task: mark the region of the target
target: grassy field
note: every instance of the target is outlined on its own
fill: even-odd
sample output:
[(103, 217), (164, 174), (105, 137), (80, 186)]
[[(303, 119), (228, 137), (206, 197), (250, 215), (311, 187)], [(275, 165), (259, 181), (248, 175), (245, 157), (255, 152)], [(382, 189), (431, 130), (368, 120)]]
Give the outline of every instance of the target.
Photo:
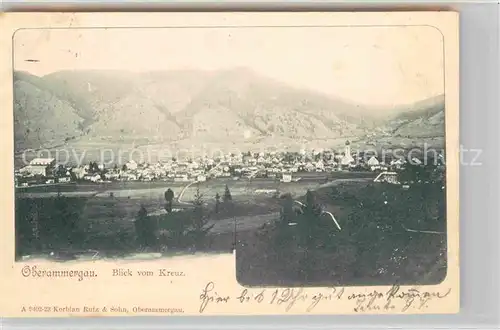
[[(103, 192), (117, 192), (124, 191), (121, 195), (126, 197), (143, 196), (149, 191), (149, 195), (154, 195), (158, 192), (163, 192), (170, 187), (174, 192), (178, 193), (190, 182), (176, 182), (154, 181), (149, 182), (133, 181), (114, 181), (116, 182), (97, 183), (83, 182), (54, 185), (48, 185), (32, 187), (22, 187), (16, 188), (16, 192), (21, 196), (27, 196), (46, 193), (69, 193), (90, 192), (94, 193)], [(194, 185), (186, 192), (193, 191), (197, 185), (202, 189), (216, 192), (222, 189), (227, 185), (231, 188), (237, 189), (237, 191), (252, 189), (275, 189), (281, 187), (287, 189), (295, 187), (315, 187), (328, 181), (340, 179), (375, 178), (376, 174), (369, 172), (339, 172), (323, 173), (308, 172), (294, 174), (293, 178), (301, 178), (299, 182), (283, 183), (273, 179), (267, 179), (255, 178), (251, 180), (243, 178), (239, 180), (234, 180), (231, 178), (220, 178), (214, 179)]]
[[(18, 239), (18, 254), (26, 254), (58, 248), (96, 249), (118, 254), (136, 249), (134, 220), (136, 220), (139, 210), (143, 205), (150, 214), (160, 213), (164, 210), (165, 202), (163, 195), (167, 187), (160, 187), (155, 190), (141, 189), (121, 190), (127, 194), (114, 193), (111, 197), (108, 190), (99, 195), (79, 197), (63, 193), (58, 198), (57, 193), (41, 193), (17, 194), (16, 203), (16, 232)], [(215, 214), (215, 192), (211, 186), (204, 184), (199, 190), (206, 192), (204, 208), (211, 221), (216, 221), (246, 216), (255, 216), (277, 212), (280, 208), (280, 201), (267, 195), (242, 195), (243, 190), (236, 189), (233, 193), (233, 206), (229, 208), (221, 206), (219, 212)], [(31, 224), (36, 222), (44, 226), (59, 225), (56, 201), (62, 197), (74, 212), (71, 216), (70, 222), (75, 222), (74, 228), (70, 230), (80, 234), (66, 239), (49, 228), (42, 230), (38, 239), (33, 239)], [(178, 216), (190, 217), (192, 206), (174, 203), (174, 207), (181, 207), (186, 209)], [(220, 249), (219, 239), (233, 232), (218, 234), (213, 248)], [(164, 216), (150, 216), (151, 220), (156, 222), (164, 218)], [(223, 195), (225, 184), (219, 183), (220, 194)], [(194, 194), (195, 188), (185, 195), (190, 199)], [(228, 245), (225, 250), (232, 248)], [(44, 195), (42, 199), (38, 194)], [(211, 246), (207, 247), (212, 250)]]
[[(238, 282), (246, 286), (340, 285), (425, 284), (437, 283), (446, 275), (446, 236), (404, 231), (404, 227), (420, 230), (446, 231), (446, 223), (443, 216), (444, 194), (440, 187), (416, 186), (406, 191), (397, 185), (372, 184), (366, 181), (345, 181), (338, 179), (335, 184), (325, 185), (323, 179), (313, 179), (287, 184), (264, 180), (255, 180), (251, 182), (224, 180), (201, 183), (188, 189), (183, 197), (184, 201), (191, 201), (197, 188), (204, 194), (204, 211), (212, 222), (224, 222), (223, 226), (211, 233), (201, 249), (206, 252), (229, 253), (236, 244)], [(100, 250), (103, 255), (122, 256), (137, 250), (134, 221), (142, 204), (150, 214), (163, 210), (164, 205), (163, 192), (169, 186), (149, 185), (140, 189), (122, 189), (127, 194), (110, 196), (109, 189), (94, 197), (63, 197), (68, 205), (61, 211), (54, 213), (57, 197), (41, 198), (17, 197), (16, 202), (16, 236), (19, 255), (35, 253), (61, 248), (90, 249)], [(304, 195), (307, 189), (315, 189), (316, 200), (324, 209), (334, 214), (343, 230), (329, 238), (331, 248), (318, 248), (308, 254), (311, 269), (306, 282), (300, 272), (300, 264), (304, 251), (295, 245), (293, 232), (286, 248), (275, 243), (277, 233), (272, 220), (278, 220), (284, 199), (272, 194), (256, 193), (258, 189), (277, 189), (283, 194), (290, 191), (299, 201), (305, 202)], [(226, 184), (230, 187), (233, 199), (230, 207), (221, 206), (219, 212), (215, 213), (215, 192), (222, 196)], [(33, 239), (31, 226), (35, 217), (42, 226), (39, 237)], [(174, 216), (189, 217), (192, 212), (190, 208)], [(232, 231), (231, 221), (237, 221), (239, 230), (236, 234)], [(164, 216), (150, 216), (151, 221), (163, 221)], [(60, 218), (72, 219), (69, 224), (61, 223)], [(51, 230), (55, 223), (62, 230)], [(182, 187), (172, 187), (177, 194)], [(124, 186), (128, 188), (142, 187), (138, 185)]]
[[(178, 183), (170, 184), (159, 182), (148, 183), (140, 182), (118, 182), (104, 185), (83, 184), (65, 185), (66, 191), (61, 188), (62, 196), (81, 201), (78, 205), (78, 210), (80, 225), (85, 231), (97, 236), (108, 235), (114, 232), (125, 232), (133, 228), (133, 223), (142, 204), (149, 213), (156, 213), (164, 209), (165, 202), (164, 193), (167, 188), (171, 188), (177, 196), (185, 186)], [(256, 179), (251, 181), (245, 180), (213, 180), (193, 185), (184, 192), (183, 201), (189, 204), (193, 199), (198, 188), (203, 197), (205, 208), (211, 213), (215, 208), (215, 197), (216, 193), (223, 197), (225, 185), (229, 187), (234, 201), (234, 205), (229, 213), (222, 208), (218, 214), (210, 215), (213, 220), (244, 216), (251, 216), (274, 213), (279, 211), (281, 207), (281, 202), (271, 191), (278, 189), (280, 194), (289, 193), (300, 197), (308, 189), (318, 189), (324, 181), (323, 176), (310, 174), (302, 181), (289, 183), (281, 183), (270, 180)], [(37, 200), (43, 198), (56, 198), (58, 193), (43, 191), (29, 193), (21, 192), (16, 194), (17, 200)], [(338, 173), (336, 178), (348, 178), (374, 174)], [(189, 205), (180, 204), (175, 201), (173, 207), (189, 208)], [(74, 194), (81, 192), (87, 194), (80, 197)], [(328, 210), (339, 212), (332, 205)], [(92, 190), (98, 186), (100, 193)]]

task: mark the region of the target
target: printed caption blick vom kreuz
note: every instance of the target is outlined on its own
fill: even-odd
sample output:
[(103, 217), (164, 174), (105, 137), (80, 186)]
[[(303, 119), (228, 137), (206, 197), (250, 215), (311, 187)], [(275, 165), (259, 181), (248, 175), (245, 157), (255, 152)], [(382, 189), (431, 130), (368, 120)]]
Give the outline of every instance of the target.
[(134, 276), (145, 277), (183, 277), (187, 275), (182, 271), (170, 269), (161, 268), (153, 270), (132, 270), (128, 268), (116, 268), (112, 270), (112, 276), (119, 277), (130, 277)]

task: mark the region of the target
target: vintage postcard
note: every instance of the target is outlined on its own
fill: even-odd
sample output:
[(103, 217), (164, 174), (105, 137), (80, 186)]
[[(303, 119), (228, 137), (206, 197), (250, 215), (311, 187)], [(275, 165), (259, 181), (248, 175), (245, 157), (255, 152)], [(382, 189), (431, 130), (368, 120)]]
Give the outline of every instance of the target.
[(3, 186), (0, 261), (2, 277), (0, 315), (7, 317), (78, 317), (82, 316), (455, 313), (459, 311), (459, 264), (458, 13), (451, 12), (344, 13), (29, 13), (3, 14), (0, 19), (2, 169), (0, 179)]

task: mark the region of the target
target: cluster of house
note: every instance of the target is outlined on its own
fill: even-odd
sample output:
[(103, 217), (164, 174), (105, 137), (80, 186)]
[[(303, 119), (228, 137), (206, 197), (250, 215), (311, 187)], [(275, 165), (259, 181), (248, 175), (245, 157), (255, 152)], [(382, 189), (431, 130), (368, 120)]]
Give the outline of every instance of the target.
[(29, 186), (39, 184), (44, 184), (67, 183), (72, 181), (71, 169), (67, 169), (63, 166), (57, 166), (55, 158), (35, 158), (26, 166), (18, 170), (15, 170), (15, 187)]
[(132, 160), (121, 166), (116, 165), (109, 167), (102, 165), (92, 164), (69, 168), (55, 164), (55, 159), (35, 159), (28, 165), (16, 173), (16, 177), (24, 185), (28, 184), (26, 178), (36, 178), (44, 183), (68, 182), (74, 180), (83, 180), (92, 182), (115, 181), (150, 181), (157, 180), (187, 182), (192, 181), (205, 181), (210, 178), (231, 177), (236, 179), (240, 177), (265, 177), (278, 178), (285, 182), (293, 181), (292, 174), (299, 172), (327, 172), (347, 170), (388, 171), (395, 171), (401, 168), (406, 162), (404, 158), (380, 159), (375, 156), (368, 156), (360, 154), (352, 155), (349, 141), (347, 141), (343, 153), (328, 151), (305, 156), (301, 153), (267, 152), (240, 154), (231, 154), (213, 159), (208, 157), (195, 161), (178, 161), (174, 159), (154, 164), (143, 163), (139, 164)]

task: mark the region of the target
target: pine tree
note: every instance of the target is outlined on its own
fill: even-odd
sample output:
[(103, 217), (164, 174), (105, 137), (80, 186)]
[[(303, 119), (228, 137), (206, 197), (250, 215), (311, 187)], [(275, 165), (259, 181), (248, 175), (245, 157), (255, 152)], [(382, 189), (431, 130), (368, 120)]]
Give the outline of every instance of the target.
[(320, 246), (323, 240), (327, 238), (329, 232), (324, 226), (321, 218), (322, 210), (320, 206), (316, 201), (315, 195), (312, 191), (308, 190), (306, 194), (306, 202), (303, 208), (303, 213), (297, 218), (298, 243), (302, 253), (301, 257), (299, 257), (299, 276), (305, 281), (309, 281), (314, 272), (312, 268), (314, 264), (315, 252)]
[(138, 242), (140, 246), (145, 247), (143, 246), (147, 246), (147, 211), (143, 204), (141, 207), (139, 211), (136, 219), (134, 223)]
[(161, 217), (159, 221), (160, 228), (167, 231), (169, 233), (166, 235), (167, 243), (170, 247), (176, 248), (180, 248), (184, 247), (186, 243), (186, 239), (185, 234), (186, 234), (186, 230), (189, 224), (186, 220), (185, 215), (180, 213), (172, 213), (166, 214)]
[(139, 211), (135, 222), (137, 238), (141, 246), (146, 247), (154, 247), (157, 242), (155, 221), (154, 223), (147, 214), (147, 211), (143, 204)]
[(174, 195), (173, 191), (169, 188), (165, 191), (164, 195), (165, 201), (166, 199), (166, 204), (165, 208), (168, 213), (171, 213), (172, 211), (172, 204), (174, 196)]
[(331, 187), (329, 194), (330, 198), (335, 201), (336, 200), (338, 200), (341, 196), (339, 189), (337, 187), (333, 186), (334, 187)]
[(78, 206), (78, 200), (66, 197), (59, 193), (52, 202), (50, 213), (50, 220), (46, 224), (51, 235), (54, 239), (54, 244), (61, 244), (66, 247), (71, 246), (78, 242), (81, 233), (78, 230), (79, 215)]
[(227, 184), (225, 187), (225, 190), (223, 198), (224, 202), (228, 202), (232, 200), (232, 196), (228, 186)]
[(194, 206), (192, 218), (191, 227), (188, 234), (192, 241), (193, 246), (198, 249), (204, 245), (208, 233), (213, 226), (206, 228), (208, 222), (208, 218), (206, 214), (205, 215), (203, 194), (200, 193), (199, 187), (197, 187), (194, 200), (193, 202)]
[(294, 200), (290, 194), (286, 194), (281, 206), (280, 217), (270, 226), (266, 226), (259, 232), (258, 236), (263, 243), (265, 247), (266, 252), (264, 256), (269, 267), (274, 267), (279, 264), (278, 271), (281, 276), (289, 276), (290, 272), (293, 272), (293, 269), (297, 270), (293, 261), (296, 256), (295, 226), (288, 225), (295, 222), (297, 216), (294, 210)]
[(197, 187), (193, 202), (194, 206), (194, 216), (192, 225), (194, 230), (201, 230), (205, 224), (206, 223), (205, 218), (203, 205), (204, 203), (203, 196), (204, 195), (200, 193), (199, 187)]
[(220, 193), (216, 193), (215, 200), (216, 200), (215, 207), (215, 213), (218, 213), (219, 212), (220, 204), (220, 198), (221, 198), (219, 194)]
[(282, 208), (280, 213), (280, 217), (279, 221), (275, 224), (275, 233), (272, 238), (274, 247), (274, 250), (276, 250), (278, 255), (288, 255), (287, 251), (292, 251), (288, 247), (289, 243), (293, 240), (293, 233), (291, 230), (290, 224), (294, 223), (296, 219), (296, 214), (293, 208), (294, 202), (292, 196), (289, 194), (287, 194), (283, 203)]
[(290, 223), (295, 222), (295, 212), (293, 209), (294, 202), (292, 197), (290, 194), (286, 194), (281, 211), (281, 213), (279, 225), (287, 225)]
[(304, 214), (309, 218), (307, 219), (313, 222), (313, 223), (317, 223), (317, 220), (319, 216), (320, 216), (322, 211), (321, 206), (317, 203), (315, 194), (310, 190), (307, 190), (306, 197), (305, 207), (303, 208)]

